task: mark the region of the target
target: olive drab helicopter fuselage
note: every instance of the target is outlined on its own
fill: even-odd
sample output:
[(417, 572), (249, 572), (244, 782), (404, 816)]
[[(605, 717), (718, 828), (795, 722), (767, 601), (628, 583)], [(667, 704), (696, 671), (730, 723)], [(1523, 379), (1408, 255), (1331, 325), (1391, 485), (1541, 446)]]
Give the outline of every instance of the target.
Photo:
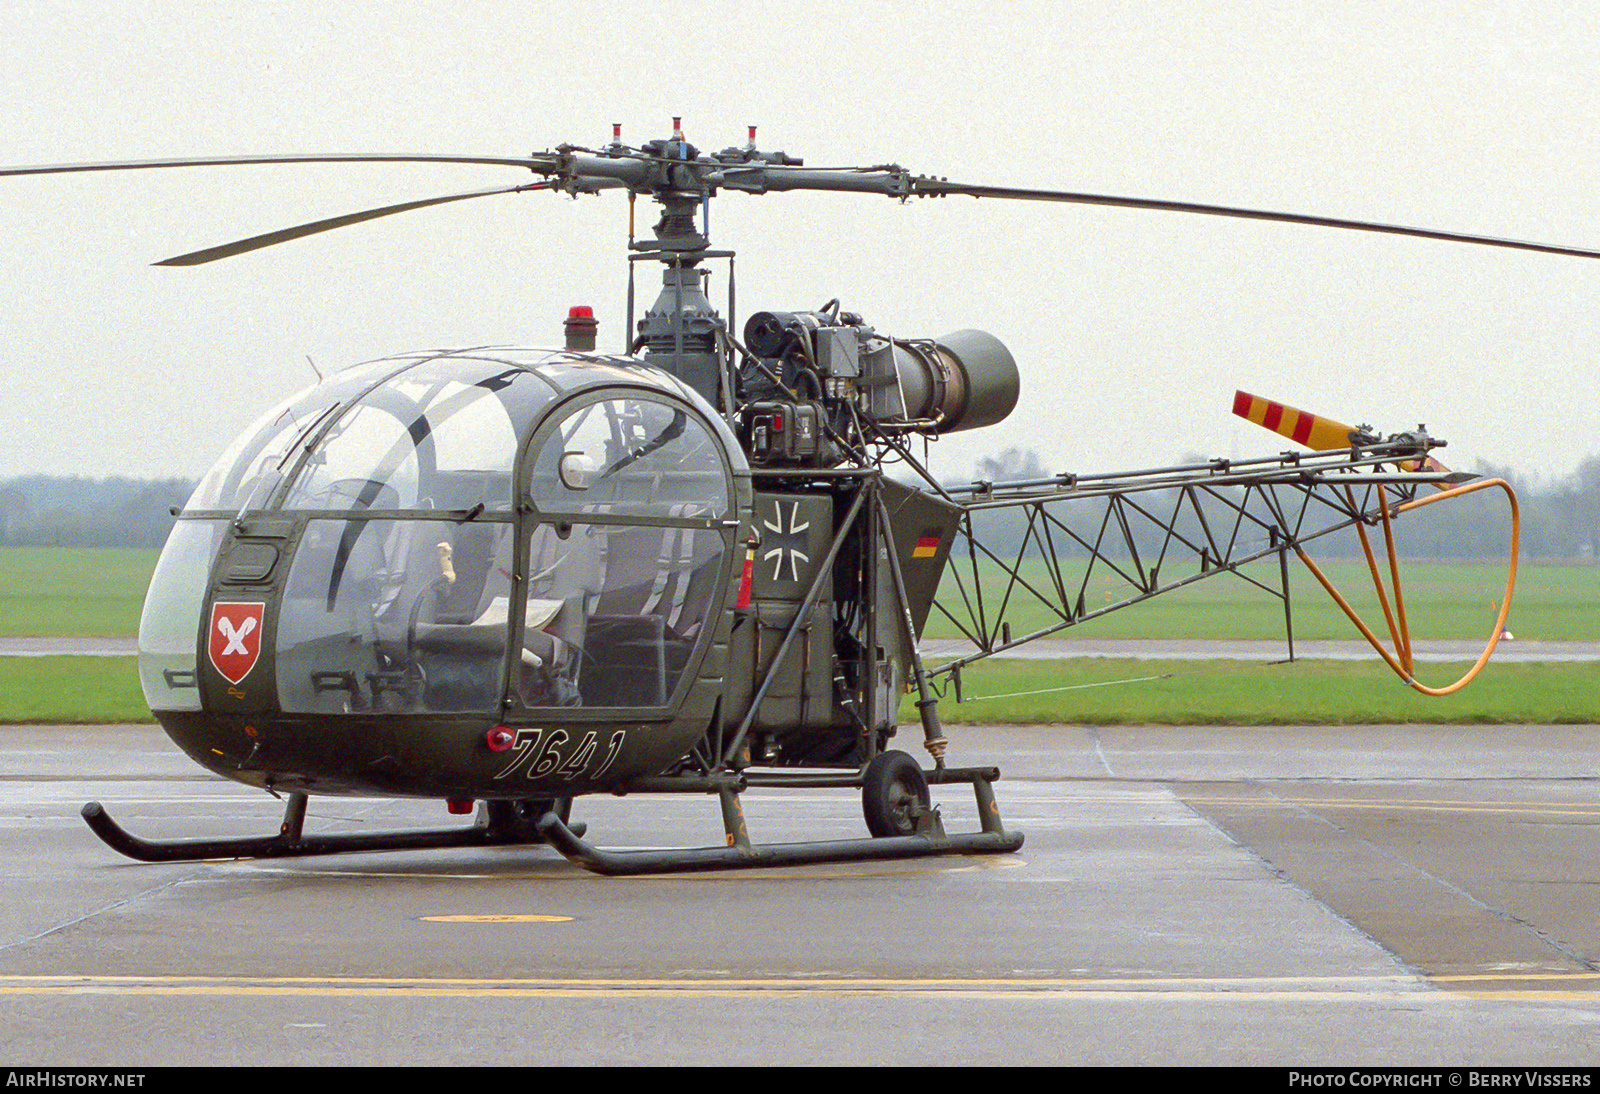
[[(91, 827), (117, 850), (146, 861), (543, 842), (592, 871), (627, 873), (1016, 850), (1023, 838), (1003, 825), (992, 788), (997, 768), (949, 766), (937, 702), (960, 693), (964, 665), (1191, 582), (1277, 559), (1289, 638), (1287, 558), (1329, 531), (1377, 526), (1410, 509), (1494, 483), (1449, 473), (1428, 455), (1443, 443), (1419, 431), (1383, 437), (1242, 395), (1235, 410), (1312, 448), (1268, 458), (948, 488), (926, 471), (906, 442), (1003, 422), (1019, 401), (1019, 369), (1000, 339), (971, 329), (923, 339), (886, 336), (834, 300), (815, 310), (754, 312), (736, 338), (731, 252), (710, 249), (709, 202), (720, 191), (832, 190), (902, 198), (960, 195), (1227, 215), (1597, 257), (1592, 251), (1334, 219), (1144, 199), (954, 183), (889, 166), (819, 170), (754, 144), (703, 155), (674, 127), (673, 136), (634, 148), (621, 143), (513, 157), (378, 154), (240, 157), (0, 168), (0, 176), (258, 163), (457, 162), (532, 169), (541, 181), (380, 207), (195, 252), (162, 263), (191, 266), (396, 212), (506, 192), (627, 190), (662, 206), (652, 239), (630, 243), (626, 354), (597, 354), (592, 311), (573, 308), (563, 350), (491, 346), (402, 354), (341, 371), (267, 412), (221, 456), (180, 512), (150, 584), (139, 633), (139, 675), (152, 711), (176, 744), (208, 770), (289, 798), (282, 830), (262, 838), (149, 841), (127, 833), (95, 802), (83, 808)], [(717, 795), (728, 845), (670, 851), (608, 851), (586, 842), (572, 800), (596, 793)], [(750, 786), (860, 788), (869, 838), (785, 844), (752, 842), (738, 800)], [(355, 834), (305, 832), (306, 800), (316, 793), (441, 798), (477, 822), (434, 830)], [(977, 803), (978, 831), (948, 834), (928, 784), (967, 783)], [(954, 623), (968, 648), (942, 665), (926, 665), (918, 641), (934, 611)], [(909, 691), (932, 767), (890, 746)], [(632, 268), (640, 260), (664, 267), (661, 293), (636, 320)], [(1123, 600), (1090, 607), (1083, 592), (1097, 565), (1128, 581)], [(1046, 604), (1056, 622), (1014, 637), (1011, 610), (1024, 597)], [(706, 297), (706, 262), (728, 259), (726, 316)], [(989, 542), (995, 517), (1023, 527), (1014, 562)], [(1390, 664), (1414, 686), (1402, 610)], [(1085, 558), (1081, 584), (1061, 566), (1069, 549)], [(1021, 565), (1028, 552), (1044, 558), (1045, 579)]]

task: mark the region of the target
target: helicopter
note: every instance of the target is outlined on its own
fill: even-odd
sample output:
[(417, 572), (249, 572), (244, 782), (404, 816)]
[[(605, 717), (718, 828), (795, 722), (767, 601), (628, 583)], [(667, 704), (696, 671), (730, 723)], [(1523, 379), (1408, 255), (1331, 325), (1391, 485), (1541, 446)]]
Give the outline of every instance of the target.
[[(1024, 836), (1003, 823), (994, 790), (998, 767), (951, 765), (938, 703), (960, 698), (966, 665), (1199, 581), (1232, 574), (1281, 599), (1293, 659), (1288, 555), (1301, 557), (1394, 671), (1417, 691), (1444, 695), (1477, 675), (1503, 632), (1516, 574), (1516, 496), (1506, 483), (1445, 469), (1425, 428), (1385, 436), (1240, 392), (1233, 411), (1301, 445), (1275, 456), (948, 487), (917, 458), (913, 442), (1004, 423), (1020, 401), (1020, 369), (999, 336), (967, 327), (934, 336), (891, 336), (841, 304), (754, 311), (738, 328), (732, 251), (711, 247), (710, 205), (721, 193), (848, 192), (901, 200), (955, 197), (1091, 205), (1284, 222), (1595, 258), (1591, 250), (1325, 217), (1130, 197), (961, 183), (889, 165), (820, 169), (755, 142), (704, 153), (674, 120), (670, 136), (630, 146), (614, 125), (610, 143), (516, 156), (372, 153), (211, 157), (0, 168), (2, 176), (264, 164), (447, 162), (532, 171), (536, 181), (387, 205), (178, 255), (157, 265), (199, 265), (380, 217), (503, 193), (627, 194), (630, 221), (624, 353), (599, 353), (593, 309), (573, 307), (559, 349), (490, 345), (397, 354), (338, 371), (266, 412), (225, 450), (182, 507), (151, 579), (139, 630), (139, 676), (150, 709), (175, 744), (205, 769), (288, 800), (279, 833), (260, 837), (150, 840), (126, 832), (97, 801), (81, 811), (90, 828), (117, 852), (147, 862), (544, 843), (588, 871), (621, 875), (1017, 851)], [(1503, 490), (1514, 518), (1506, 591), (1483, 655), (1459, 682), (1437, 689), (1415, 679), (1391, 522), (1412, 510), (1485, 489)], [(604, 849), (570, 815), (576, 798), (600, 793), (716, 795), (726, 845), (655, 850)], [(868, 837), (771, 845), (750, 839), (739, 796), (752, 787), (859, 789)], [(354, 834), (305, 832), (311, 794), (434, 798), (473, 823), (437, 829)], [(1386, 647), (1308, 556), (1317, 539), (1354, 527), (1377, 583), (1392, 646)], [(948, 833), (929, 786), (970, 785), (979, 830)], [(920, 642), (935, 611), (964, 635), (966, 651), (932, 665)], [(930, 766), (891, 744), (909, 692)], [(644, 261), (663, 268), (660, 293), (637, 315), (635, 269)], [(1111, 572), (1127, 589), (1113, 604), (1087, 603), (1091, 575)], [(727, 260), (725, 314), (708, 297), (708, 264)], [(640, 196), (661, 208), (650, 236), (638, 239), (632, 220)], [(1391, 566), (1393, 608), (1367, 529), (1382, 528)], [(996, 513), (1016, 520), (1022, 535), (1003, 551), (990, 535)], [(1044, 606), (1049, 623), (1013, 633), (1022, 603)], [(1061, 565), (1069, 551), (1087, 559), (1080, 575)], [(1252, 576), (1275, 560), (1277, 584)]]

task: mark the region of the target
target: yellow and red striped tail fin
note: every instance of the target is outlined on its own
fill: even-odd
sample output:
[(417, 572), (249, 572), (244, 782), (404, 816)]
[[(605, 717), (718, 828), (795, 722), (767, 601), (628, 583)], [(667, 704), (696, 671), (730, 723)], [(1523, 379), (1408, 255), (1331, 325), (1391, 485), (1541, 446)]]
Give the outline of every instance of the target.
[(1312, 450), (1321, 451), (1351, 447), (1354, 427), (1292, 407), (1241, 391), (1236, 391), (1233, 406), (1233, 413)]

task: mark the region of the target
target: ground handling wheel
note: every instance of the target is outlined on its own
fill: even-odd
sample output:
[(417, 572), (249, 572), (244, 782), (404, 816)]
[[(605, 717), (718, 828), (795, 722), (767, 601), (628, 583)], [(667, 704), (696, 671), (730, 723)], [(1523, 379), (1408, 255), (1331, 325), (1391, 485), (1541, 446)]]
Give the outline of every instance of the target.
[(881, 753), (870, 761), (864, 773), (863, 790), (863, 810), (868, 831), (875, 837), (890, 837), (942, 833), (937, 811), (932, 806), (928, 782), (916, 759), (904, 751), (891, 750)]

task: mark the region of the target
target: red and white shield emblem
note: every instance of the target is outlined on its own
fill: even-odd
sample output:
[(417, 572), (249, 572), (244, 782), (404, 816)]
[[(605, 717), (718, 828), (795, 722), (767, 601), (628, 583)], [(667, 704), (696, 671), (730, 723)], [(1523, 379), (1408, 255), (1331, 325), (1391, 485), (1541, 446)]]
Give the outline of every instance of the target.
[(208, 647), (210, 660), (219, 673), (231, 683), (238, 684), (251, 672), (259, 657), (265, 607), (264, 602), (214, 602), (211, 617)]

